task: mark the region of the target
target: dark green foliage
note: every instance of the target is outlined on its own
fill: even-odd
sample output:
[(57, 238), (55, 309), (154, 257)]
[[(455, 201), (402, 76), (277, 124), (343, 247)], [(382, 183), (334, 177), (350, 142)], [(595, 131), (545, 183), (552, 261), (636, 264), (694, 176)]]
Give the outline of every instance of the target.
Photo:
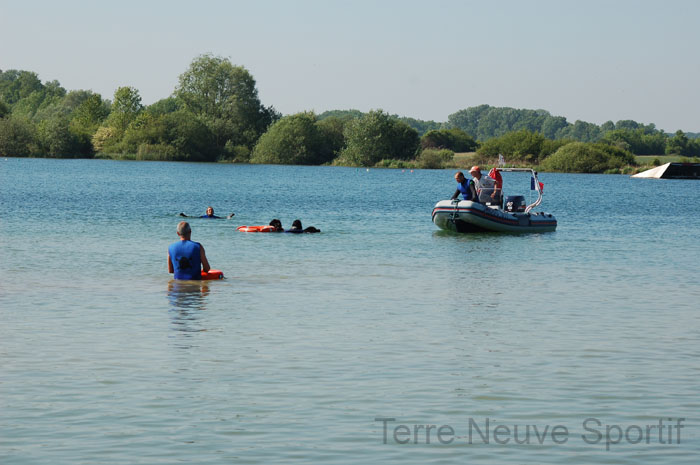
[(483, 141), (500, 136), (512, 131), (523, 130), (542, 133), (549, 137), (553, 138), (568, 125), (565, 118), (559, 117), (554, 117), (544, 110), (532, 110), (508, 108), (498, 108), (487, 105), (482, 105), (458, 111), (449, 116), (448, 121), (449, 126), (459, 128), (469, 134), (475, 135), (478, 140)]
[(628, 152), (611, 146), (606, 144), (595, 144), (579, 142), (573, 142), (562, 147), (553, 154), (545, 159), (540, 165), (543, 170), (566, 172), (601, 173), (611, 170), (618, 170), (629, 162), (634, 163), (634, 157)]
[(344, 137), (345, 126), (348, 120), (344, 120), (336, 117), (327, 117), (322, 120), (317, 120), (316, 124), (318, 128), (323, 146), (320, 152), (328, 155), (324, 158), (324, 163), (332, 162), (332, 160), (336, 158), (345, 146), (345, 135)]
[(568, 139), (585, 142), (593, 142), (599, 140), (602, 135), (601, 129), (597, 125), (578, 120), (573, 124), (561, 129), (557, 133), (557, 138)]
[(317, 118), (320, 121), (332, 117), (337, 118), (344, 121), (348, 121), (354, 119), (358, 119), (364, 116), (365, 113), (354, 109), (349, 110), (336, 110), (326, 111), (318, 115)]
[(433, 130), (429, 131), (421, 137), (420, 144), (422, 149), (433, 148), (443, 148), (448, 149), (454, 152), (471, 152), (476, 150), (478, 145), (474, 139), (462, 130), (457, 128), (449, 129)]
[(618, 162), (622, 165), (627, 165), (636, 166), (637, 164), (634, 155), (627, 150), (619, 147), (612, 146), (608, 144), (602, 143), (595, 143), (591, 146), (606, 153), (610, 157), (612, 161), (613, 167), (617, 167)]
[(611, 131), (615, 129), (615, 124), (611, 121), (607, 121), (600, 126), (601, 132), (605, 133)]
[(32, 122), (24, 118), (9, 117), (0, 119), (0, 156), (26, 157), (32, 154), (35, 144), (35, 137), (36, 129)]
[[(281, 115), (272, 107), (264, 107), (260, 102), (254, 80), (248, 71), (224, 58), (203, 55), (196, 58), (182, 75), (174, 95), (157, 102), (144, 109), (137, 88), (121, 87), (115, 92), (113, 104), (88, 90), (67, 91), (56, 81), (41, 82), (36, 73), (16, 70), (0, 71), (0, 145), (5, 155), (74, 156), (92, 157), (95, 152), (133, 158), (248, 162), (259, 138)], [(322, 113), (310, 124), (310, 120), (286, 121), (261, 147), (254, 160), (276, 160), (281, 163), (330, 163), (372, 166), (380, 162), (387, 166), (418, 166), (437, 166), (439, 159), (435, 152), (422, 152), (416, 162), (406, 162), (416, 156), (419, 134), (421, 148), (444, 148), (458, 152), (468, 152), (477, 149), (477, 142), (469, 134), (483, 142), (478, 159), (493, 162), (499, 153), (504, 154), (507, 162), (536, 164), (573, 141), (600, 142), (605, 146), (595, 146), (595, 151), (626, 163), (627, 156), (613, 155), (610, 150), (641, 155), (665, 153), (687, 157), (700, 157), (700, 132), (667, 134), (651, 124), (641, 124), (632, 120), (608, 121), (599, 126), (581, 120), (571, 124), (564, 118), (544, 111), (482, 105), (461, 110), (451, 115), (447, 124), (375, 112), (364, 113), (358, 110), (335, 110)], [(262, 152), (263, 145), (271, 146), (277, 138), (275, 152)], [(295, 131), (305, 136), (294, 138)]]
[(72, 118), (71, 123), (73, 127), (82, 132), (92, 135), (102, 122), (106, 119), (109, 114), (109, 109), (105, 101), (104, 102), (99, 94), (90, 94), (78, 104), (72, 113)]
[(345, 130), (346, 146), (335, 163), (353, 166), (373, 166), (382, 159), (410, 160), (415, 156), (419, 143), (418, 133), (406, 124), (391, 117), (380, 110), (369, 112), (361, 118), (350, 121), (347, 125)]
[(443, 129), (443, 123), (439, 123), (434, 121), (424, 121), (413, 118), (407, 117), (399, 117), (398, 115), (394, 115), (394, 117), (405, 123), (414, 129), (418, 132), (419, 136), (422, 136), (428, 132), (431, 131)]
[(627, 150), (638, 155), (651, 155), (664, 153), (665, 147), (667, 142), (667, 138), (661, 131), (656, 131), (650, 133), (641, 127), (634, 129), (615, 129), (606, 133), (600, 141)]
[(107, 125), (115, 128), (120, 131), (125, 131), (127, 128), (136, 118), (143, 109), (140, 96), (138, 90), (132, 87), (125, 86), (119, 88), (115, 91), (114, 98), (109, 116), (107, 121)]
[(181, 109), (183, 105), (181, 101), (173, 97), (167, 97), (169, 98), (162, 99), (154, 103), (146, 108), (146, 111), (156, 116), (174, 112)]
[(392, 159), (383, 159), (375, 164), (375, 167), (380, 168), (403, 169), (412, 169), (419, 168), (416, 162), (412, 161)]
[(687, 156), (700, 156), (700, 139), (689, 139), (683, 131), (678, 130), (673, 137), (669, 139), (666, 148), (666, 153), (671, 154)]
[(452, 166), (452, 162), (454, 157), (454, 151), (446, 149), (427, 148), (422, 151), (416, 160), (418, 167), (426, 169), (440, 169)]
[(69, 118), (60, 115), (55, 117), (43, 120), (37, 124), (37, 138), (40, 153), (44, 153), (53, 157), (70, 158), (89, 155), (90, 151), (89, 139), (82, 138), (71, 131)]
[(481, 160), (497, 160), (498, 154), (502, 154), (508, 162), (522, 162), (531, 164), (535, 164), (547, 154), (542, 150), (546, 148), (552, 150), (551, 145), (545, 145), (546, 139), (542, 134), (523, 129), (519, 131), (507, 133), (503, 136), (491, 139), (485, 142), (478, 148), (477, 152)]
[(64, 90), (57, 81), (51, 81), (34, 91), (26, 97), (16, 102), (12, 107), (12, 111), (15, 116), (20, 116), (30, 118), (37, 121), (54, 116), (58, 113), (66, 114), (70, 111), (61, 109), (61, 103), (66, 94), (65, 88)]
[(331, 160), (334, 154), (330, 151), (322, 152), (330, 147), (323, 143), (322, 137), (315, 114), (311, 112), (306, 112), (284, 117), (275, 123), (274, 123), (266, 133), (261, 136), (252, 153), (250, 161), (254, 163), (307, 165), (321, 164)]
[(557, 140), (563, 139), (587, 142), (597, 142), (607, 133), (620, 130), (620, 134), (631, 134), (638, 133), (645, 138), (640, 144), (629, 144), (629, 148), (634, 151), (637, 147), (645, 153), (658, 148), (661, 139), (660, 132), (656, 128), (654, 124), (644, 125), (631, 120), (622, 120), (615, 123), (609, 121), (600, 126), (582, 121), (577, 121), (572, 124), (567, 122), (566, 118), (558, 116), (553, 116), (544, 110), (533, 110), (489, 107), (487, 104), (458, 111), (449, 116), (448, 123), (451, 127), (457, 127), (470, 134), (474, 134), (482, 142), (515, 131), (525, 129), (531, 132), (538, 132), (548, 139)]
[(206, 125), (214, 136), (216, 145), (220, 152), (225, 152), (225, 146), (244, 145), (251, 148), (272, 123), (281, 117), (272, 107), (264, 107), (259, 100), (255, 81), (250, 73), (243, 67), (232, 65), (228, 59), (206, 55), (202, 55), (193, 60), (188, 70), (180, 75), (178, 87), (175, 92), (176, 97), (183, 103), (185, 108)]
[(574, 141), (567, 139), (559, 139), (557, 140), (545, 139), (542, 144), (540, 153), (539, 160), (541, 160), (549, 156), (554, 153), (560, 148)]
[(570, 125), (564, 117), (556, 117), (552, 116), (544, 119), (542, 123), (540, 132), (548, 139), (556, 139), (559, 135), (561, 131), (566, 130), (564, 129)]
[(214, 137), (206, 126), (193, 115), (185, 110), (180, 110), (175, 112), (154, 116), (147, 112), (140, 114), (129, 127), (121, 140), (114, 144), (107, 146), (102, 150), (106, 153), (137, 154), (138, 159), (204, 161), (217, 161), (218, 152), (214, 143)]
[(4, 72), (0, 72), (0, 100), (11, 106), (30, 95), (36, 91), (40, 91), (43, 87), (36, 73), (26, 71), (8, 70)]
[(207, 126), (196, 118), (190, 113), (183, 109), (172, 113), (161, 116), (165, 132), (165, 136), (163, 142), (173, 147), (178, 154), (186, 156), (189, 161), (215, 161), (217, 158), (217, 147), (215, 143), (215, 137)]

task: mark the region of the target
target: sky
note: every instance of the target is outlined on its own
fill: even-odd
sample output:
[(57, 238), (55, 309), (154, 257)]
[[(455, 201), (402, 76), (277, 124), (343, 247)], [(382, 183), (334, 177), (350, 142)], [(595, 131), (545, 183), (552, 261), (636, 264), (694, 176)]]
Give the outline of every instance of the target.
[(205, 53), (229, 59), (233, 64), (245, 67), (254, 76), (262, 103), (286, 114), (309, 111), (381, 109), (391, 114), (441, 122), (459, 110), (483, 104), (499, 107), (543, 109), (572, 123), (578, 120), (599, 124), (629, 119), (668, 131), (700, 132), (700, 1), (692, 0), (481, 0), (400, 0), (310, 0), (152, 1), (0, 0), (0, 70), (18, 69), (36, 72), (43, 82), (57, 80), (68, 90), (87, 89), (111, 99), (118, 86), (133, 86), (147, 105), (173, 94), (181, 75), (196, 57)]

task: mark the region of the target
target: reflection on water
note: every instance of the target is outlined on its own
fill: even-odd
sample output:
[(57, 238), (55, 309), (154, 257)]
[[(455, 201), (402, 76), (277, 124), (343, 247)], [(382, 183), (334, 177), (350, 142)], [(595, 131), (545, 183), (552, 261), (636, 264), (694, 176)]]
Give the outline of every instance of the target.
[[(168, 291), (167, 293), (170, 304), (169, 312), (172, 319), (173, 328), (180, 335), (184, 337), (191, 337), (193, 333), (206, 331), (206, 329), (201, 327), (200, 316), (200, 312), (206, 310), (206, 302), (210, 289), (207, 281), (194, 281), (172, 280), (168, 284)], [(183, 348), (188, 348), (192, 345), (188, 345)]]

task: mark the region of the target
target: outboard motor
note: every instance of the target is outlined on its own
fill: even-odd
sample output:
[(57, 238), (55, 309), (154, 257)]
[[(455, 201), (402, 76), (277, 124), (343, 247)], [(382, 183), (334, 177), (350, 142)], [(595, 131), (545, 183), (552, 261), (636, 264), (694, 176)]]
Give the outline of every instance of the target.
[(505, 210), (508, 212), (524, 212), (526, 208), (526, 204), (524, 196), (518, 195), (513, 196), (506, 196), (505, 201)]

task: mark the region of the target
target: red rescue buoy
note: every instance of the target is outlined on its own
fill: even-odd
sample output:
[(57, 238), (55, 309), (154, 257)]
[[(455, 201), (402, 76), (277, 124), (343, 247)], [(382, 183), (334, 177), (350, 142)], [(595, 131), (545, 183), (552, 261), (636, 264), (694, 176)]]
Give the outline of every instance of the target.
[(223, 279), (224, 277), (223, 272), (220, 270), (217, 270), (211, 269), (207, 272), (202, 271), (201, 274), (201, 280), (210, 280)]
[(245, 232), (273, 232), (277, 230), (274, 226), (266, 225), (262, 225), (260, 226), (240, 226), (236, 228), (238, 231)]

